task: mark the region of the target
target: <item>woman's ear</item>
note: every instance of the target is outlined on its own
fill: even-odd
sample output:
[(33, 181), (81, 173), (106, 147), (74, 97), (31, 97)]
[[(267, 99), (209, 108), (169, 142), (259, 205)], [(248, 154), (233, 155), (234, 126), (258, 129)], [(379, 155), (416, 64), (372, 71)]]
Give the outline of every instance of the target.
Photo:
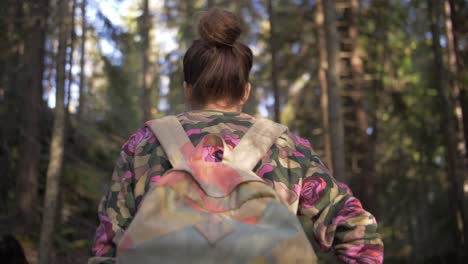
[(184, 91), (184, 95), (185, 99), (187, 102), (191, 102), (191, 98), (192, 92), (191, 88), (192, 88), (188, 83), (184, 81), (183, 83)]
[(246, 82), (248, 83), (246, 84), (244, 89), (245, 89), (244, 95), (241, 100), (240, 103), (241, 106), (245, 104), (249, 98), (251, 90), (251, 86), (250, 82)]

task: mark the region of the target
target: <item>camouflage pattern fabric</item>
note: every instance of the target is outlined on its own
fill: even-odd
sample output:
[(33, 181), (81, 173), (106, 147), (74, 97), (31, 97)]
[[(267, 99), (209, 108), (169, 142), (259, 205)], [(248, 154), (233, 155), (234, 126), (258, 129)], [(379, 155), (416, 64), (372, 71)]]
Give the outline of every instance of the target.
[[(377, 230), (377, 224), (374, 217), (365, 210), (346, 185), (336, 181), (311, 147), (308, 141), (288, 132), (280, 137), (258, 164), (254, 167), (254, 172), (273, 188), (280, 199), (286, 203), (291, 211), (295, 211), (307, 222), (303, 222), (310, 240), (318, 241), (319, 250), (326, 251), (333, 249), (340, 260), (346, 263), (383, 263), (383, 245)], [(140, 207), (142, 200), (157, 183), (163, 179), (163, 175), (172, 167), (159, 141), (149, 127), (143, 126), (123, 146), (120, 156), (117, 160), (108, 193), (103, 198), (99, 208), (99, 217), (100, 223), (96, 231), (95, 241), (89, 263), (114, 263), (117, 247)], [(217, 134), (226, 142), (227, 148), (233, 149), (255, 121), (253, 117), (244, 113), (230, 113), (215, 111), (189, 111), (177, 116), (191, 142), (196, 145), (208, 134)], [(215, 147), (203, 148), (202, 157), (205, 161), (221, 161), (223, 151)]]

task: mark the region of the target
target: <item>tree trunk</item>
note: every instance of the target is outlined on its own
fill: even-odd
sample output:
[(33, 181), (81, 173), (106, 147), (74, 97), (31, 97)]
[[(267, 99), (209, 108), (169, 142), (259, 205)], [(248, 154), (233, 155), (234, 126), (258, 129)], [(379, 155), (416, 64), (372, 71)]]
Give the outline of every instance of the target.
[[(20, 79), (20, 71), (22, 56), (24, 52), (24, 39), (25, 33), (23, 20), (25, 19), (25, 13), (23, 9), (24, 4), (24, 0), (13, 1), (7, 6), (8, 10), (8, 19), (4, 21), (12, 21), (6, 25), (6, 35), (11, 36), (11, 50), (7, 55), (5, 65), (5, 77), (4, 82), (5, 86), (4, 99), (6, 103), (5, 124), (16, 124), (12, 126), (1, 126), (3, 140), (0, 155), (1, 167), (0, 172), (0, 176), (5, 180), (5, 184), (1, 185), (0, 190), (6, 202), (8, 198), (7, 192), (13, 188), (16, 180), (12, 175), (15, 170), (14, 163), (18, 160), (10, 154), (15, 144), (16, 134), (21, 125), (16, 123), (20, 118), (19, 116), (21, 108), (21, 94), (19, 81)], [(4, 208), (7, 208), (6, 203)]]
[[(386, 48), (387, 44), (386, 41), (385, 32), (382, 32), (376, 41), (376, 47), (381, 46), (381, 48), (377, 50), (376, 59), (377, 63), (380, 63), (380, 67), (377, 71), (373, 81), (371, 97), (373, 102), (372, 111), (370, 115), (370, 127), (372, 128), (372, 132), (369, 138), (369, 147), (367, 155), (368, 162), (367, 173), (372, 176), (376, 174), (375, 163), (377, 159), (376, 157), (377, 151), (377, 146), (379, 131), (379, 120), (377, 116), (380, 102), (380, 98), (379, 94), (383, 92), (385, 88), (384, 84), (385, 72), (385, 66), (387, 63), (387, 52)], [(377, 200), (372, 203), (369, 210), (376, 215), (380, 215), (380, 213), (384, 211), (379, 205), (379, 201)], [(383, 26), (380, 30), (385, 30)]]
[(151, 119), (151, 91), (152, 77), (150, 69), (150, 61), (149, 63), (150, 55), (150, 41), (149, 34), (151, 26), (151, 20), (149, 10), (149, 0), (143, 0), (142, 29), (141, 27), (142, 42), (142, 46), (143, 50), (142, 57), (143, 62), (142, 69), (142, 89), (143, 93), (142, 96), (143, 118), (143, 123)]
[(81, 30), (82, 34), (81, 38), (80, 57), (80, 70), (79, 93), (79, 100), (77, 114), (77, 121), (81, 121), (83, 113), (85, 101), (85, 75), (84, 71), (85, 63), (85, 53), (86, 33), (87, 29), (86, 22), (86, 0), (82, 0), (80, 8), (81, 8), (81, 20), (82, 18), (81, 25)]
[(324, 16), (326, 37), (328, 69), (327, 73), (328, 95), (329, 102), (328, 106), (329, 114), (329, 122), (332, 154), (332, 158), (335, 178), (344, 182), (346, 169), (345, 168), (344, 135), (343, 120), (341, 106), (341, 99), (339, 93), (340, 88), (338, 72), (339, 57), (338, 54), (339, 50), (338, 45), (338, 37), (336, 25), (336, 18), (335, 1), (329, 0), (331, 1), (323, 1), (325, 18)]
[(274, 97), (274, 118), (275, 122), (280, 122), (280, 95), (278, 81), (277, 58), (277, 51), (275, 33), (275, 18), (273, 4), (273, 0), (268, 0), (267, 5), (268, 3), (268, 9), (270, 28), (270, 32), (269, 41), (271, 56), (271, 81)]
[(450, 1), (444, 0), (443, 2), (444, 6), (445, 24), (445, 36), (447, 40), (449, 82), (455, 107), (456, 129), (457, 145), (458, 149), (457, 150), (460, 156), (464, 160), (463, 165), (465, 169), (461, 175), (460, 183), (457, 186), (460, 190), (462, 210), (463, 227), (464, 235), (463, 240), (465, 244), (465, 248), (468, 252), (468, 215), (463, 187), (465, 185), (466, 177), (467, 152), (466, 151), (466, 140), (464, 132), (464, 114), (466, 113), (463, 109), (461, 105), (462, 100), (460, 90), (459, 66), (460, 64), (458, 60), (456, 46), (454, 30), (452, 22), (452, 11)]
[(318, 76), (321, 89), (321, 95), (320, 99), (321, 105), (323, 132), (323, 137), (325, 156), (325, 160), (329, 168), (333, 170), (333, 166), (331, 152), (331, 144), (329, 124), (328, 107), (328, 103), (327, 76), (327, 70), (328, 66), (327, 61), (327, 50), (325, 37), (324, 18), (324, 13), (322, 0), (316, 0), (316, 13), (315, 20), (317, 29), (318, 37), (319, 68)]
[[(457, 150), (458, 140), (456, 129), (456, 119), (454, 115), (453, 103), (450, 94), (450, 90), (446, 85), (446, 76), (444, 70), (442, 50), (440, 44), (440, 34), (438, 25), (440, 4), (439, 0), (428, 0), (427, 3), (431, 24), (432, 40), (432, 44), (434, 56), (436, 85), (438, 96), (440, 100), (442, 115), (442, 126), (444, 130), (447, 164), (447, 180), (449, 184), (449, 188), (448, 193), (453, 215), (452, 217), (454, 224), (458, 229), (459, 237), (456, 238), (460, 246), (463, 245), (463, 241), (468, 242), (468, 218), (466, 212), (467, 208), (465, 205), (463, 189), (463, 184), (464, 166), (460, 154)], [(465, 243), (464, 248), (459, 248), (456, 252), (468, 252), (468, 243)]]
[[(383, 17), (383, 12), (387, 12), (389, 3), (385, 1), (374, 3), (373, 8), (377, 9), (376, 16), (376, 28), (374, 41), (370, 45), (376, 49), (373, 56), (369, 58), (373, 62), (371, 66), (375, 68), (375, 72), (372, 78), (372, 83), (369, 95), (369, 103), (370, 107), (369, 116), (369, 125), (372, 129), (372, 130), (369, 136), (369, 148), (367, 153), (368, 167), (366, 168), (368, 175), (376, 177), (376, 168), (375, 166), (377, 150), (377, 144), (380, 130), (378, 114), (382, 100), (380, 99), (381, 94), (385, 93), (385, 87), (384, 80), (387, 75), (386, 66), (388, 63), (388, 41), (387, 37), (388, 29), (388, 25)], [(379, 206), (381, 202), (374, 197), (373, 206), (370, 210), (374, 215), (381, 215), (385, 210), (384, 206)]]
[[(73, 132), (72, 125), (70, 117), (70, 105), (72, 97), (71, 98), (72, 90), (71, 92), (73, 81), (73, 75), (72, 71), (73, 65), (75, 38), (76, 40), (75, 31), (75, 18), (76, 0), (72, 0), (71, 16), (70, 29), (69, 34), (70, 32), (68, 47), (69, 47), (68, 60), (67, 84), (66, 95), (65, 118), (65, 124), (64, 131), (65, 135), (69, 135)], [(64, 204), (63, 198), (64, 196), (62, 182), (60, 182), (59, 187), (58, 202), (56, 208), (55, 219), (56, 226), (60, 226), (62, 216), (61, 212)], [(64, 141), (63, 148), (66, 149), (66, 137), (64, 137)], [(64, 155), (62, 163), (66, 162), (66, 156)]]
[(69, 114), (70, 112), (71, 90), (73, 82), (73, 76), (72, 69), (73, 65), (74, 47), (76, 37), (75, 28), (75, 18), (76, 0), (73, 0), (72, 5), (71, 21), (70, 40), (69, 45), (70, 49), (68, 59), (69, 68), (68, 69), (67, 97), (66, 104), (66, 117), (68, 123)]
[(374, 193), (373, 195), (374, 185), (372, 176), (373, 159), (369, 159), (367, 155), (370, 149), (370, 143), (367, 131), (369, 125), (365, 106), (366, 92), (364, 78), (363, 62), (361, 56), (361, 48), (359, 42), (358, 18), (359, 0), (350, 0), (350, 17), (349, 34), (351, 46), (351, 61), (352, 83), (354, 94), (352, 98), (354, 120), (355, 124), (352, 129), (355, 131), (356, 138), (352, 138), (352, 148), (349, 154), (355, 157), (358, 168), (355, 175), (357, 181), (356, 188), (354, 190), (356, 195), (368, 209), (374, 209)]
[[(463, 61), (461, 58), (458, 42), (458, 36), (463, 34), (461, 30), (460, 25), (458, 25), (457, 21), (466, 21), (459, 18), (460, 3), (453, 0), (449, 0), (450, 14), (450, 18), (452, 26), (453, 43), (455, 55), (457, 63), (457, 68), (459, 75), (457, 76), (460, 87), (459, 105), (460, 103), (463, 119), (463, 123), (465, 143), (465, 160), (466, 168), (468, 168), (468, 151), (467, 147), (468, 141), (468, 94), (466, 85), (464, 85), (462, 79), (461, 74), (465, 69)], [(465, 184), (468, 184), (468, 178), (465, 174)], [(467, 195), (466, 191), (464, 195)]]
[(452, 12), (450, 3), (448, 0), (444, 0), (444, 15), (447, 45), (448, 57), (448, 63), (449, 81), (451, 88), (452, 95), (454, 100), (456, 122), (457, 126), (457, 130), (458, 150), (461, 153), (462, 157), (466, 157), (466, 140), (464, 136), (464, 115), (463, 117), (464, 112), (461, 103), (462, 98), (460, 92), (459, 75), (458, 66), (459, 64), (455, 45), (454, 32), (452, 22)]
[(22, 91), (23, 101), (20, 116), (20, 158), (17, 165), (16, 193), (17, 211), (17, 219), (21, 221), (19, 223), (25, 232), (30, 231), (36, 219), (36, 207), (38, 183), (38, 165), (40, 157), (40, 122), (42, 110), (42, 80), (44, 65), (45, 36), (46, 32), (48, 11), (48, 0), (36, 1), (32, 0), (28, 2), (30, 14), (28, 16), (32, 21), (26, 21), (26, 29), (25, 52), (22, 59), (22, 69), (23, 76), (20, 80), (18, 88)]
[(195, 33), (193, 29), (193, 21), (194, 9), (195, 9), (194, 5), (194, 1), (185, 1), (185, 20), (183, 24), (183, 28), (184, 42), (185, 46), (184, 49), (188, 49), (191, 45), (194, 39), (196, 38)]
[(50, 155), (47, 173), (43, 217), (40, 239), (39, 254), (38, 264), (46, 264), (51, 262), (49, 258), (52, 252), (54, 232), (56, 227), (55, 223), (56, 217), (57, 204), (59, 196), (59, 189), (61, 177), (61, 172), (63, 163), (64, 143), (65, 112), (64, 103), (65, 68), (66, 64), (66, 54), (67, 40), (69, 36), (70, 25), (69, 10), (69, 0), (63, 0), (58, 2), (58, 6), (59, 44), (57, 60), (56, 79), (56, 103), (54, 117), (54, 122), (50, 150)]

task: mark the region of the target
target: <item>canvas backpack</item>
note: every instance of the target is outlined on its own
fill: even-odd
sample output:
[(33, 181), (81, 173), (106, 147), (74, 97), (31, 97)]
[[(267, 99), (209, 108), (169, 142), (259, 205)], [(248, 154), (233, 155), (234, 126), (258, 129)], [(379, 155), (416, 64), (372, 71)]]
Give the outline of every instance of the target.
[[(286, 127), (265, 119), (257, 120), (232, 151), (220, 136), (210, 134), (204, 137), (195, 148), (175, 116), (169, 116), (146, 123), (157, 137), (173, 167), (146, 194), (137, 213), (120, 241), (117, 251), (117, 263), (305, 263), (317, 263), (316, 256), (295, 214), (284, 205), (275, 191), (253, 172), (254, 167), (271, 147), (278, 137), (285, 132)], [(202, 155), (205, 146), (223, 146), (223, 160), (219, 162), (204, 161)]]

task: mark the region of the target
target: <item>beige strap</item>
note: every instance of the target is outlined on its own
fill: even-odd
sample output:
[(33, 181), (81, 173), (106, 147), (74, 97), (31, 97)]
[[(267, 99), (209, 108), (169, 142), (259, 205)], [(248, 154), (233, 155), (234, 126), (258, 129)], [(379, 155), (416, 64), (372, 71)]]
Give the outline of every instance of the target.
[(194, 149), (194, 147), (187, 135), (181, 124), (175, 116), (168, 116), (147, 122), (147, 124), (151, 129), (156, 136), (158, 140), (162, 146), (170, 162), (173, 167), (187, 162), (191, 155)]
[(250, 171), (254, 169), (259, 160), (264, 156), (278, 138), (287, 130), (286, 126), (279, 124), (267, 119), (258, 119), (246, 133), (234, 149), (232, 155), (232, 162), (239, 168)]
[[(246, 133), (232, 152), (225, 147), (223, 161), (232, 163), (241, 169), (251, 171), (262, 157), (266, 154), (273, 144), (287, 129), (287, 127), (267, 119), (258, 119)], [(182, 126), (175, 116), (167, 116), (162, 118), (146, 122), (158, 139), (164, 150), (172, 166), (176, 166), (189, 160), (195, 149)]]

